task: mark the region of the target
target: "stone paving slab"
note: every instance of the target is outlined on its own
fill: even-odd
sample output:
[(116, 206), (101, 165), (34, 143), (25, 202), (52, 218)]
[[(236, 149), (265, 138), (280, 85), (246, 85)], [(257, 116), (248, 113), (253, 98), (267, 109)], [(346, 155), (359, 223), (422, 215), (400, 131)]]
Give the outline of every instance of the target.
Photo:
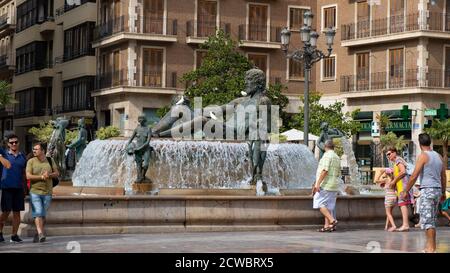
[[(395, 233), (388, 232), (378, 229), (342, 229), (332, 233), (319, 233), (310, 229), (306, 230), (276, 231), (237, 232), (154, 233), (150, 234), (106, 235), (96, 236), (92, 235), (78, 236), (61, 236), (49, 237), (46, 243), (32, 243), (32, 238), (25, 238), (23, 244), (0, 243), (0, 253), (22, 252), (33, 253), (65, 253), (77, 250), (86, 253), (100, 252), (105, 253), (197, 253), (201, 252), (214, 253), (228, 253), (232, 252), (245, 253), (326, 253), (387, 252), (391, 253), (400, 252), (412, 253), (421, 251), (425, 243), (425, 233), (419, 229), (413, 229), (409, 232)], [(437, 231), (438, 253), (450, 253), (450, 228), (442, 227)], [(4, 237), (9, 241), (9, 235)]]

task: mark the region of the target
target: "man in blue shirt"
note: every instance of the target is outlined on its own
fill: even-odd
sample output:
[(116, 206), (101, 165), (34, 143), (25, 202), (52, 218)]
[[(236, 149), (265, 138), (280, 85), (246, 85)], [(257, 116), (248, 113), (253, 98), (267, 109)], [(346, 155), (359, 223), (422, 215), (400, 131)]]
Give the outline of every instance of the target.
[(0, 217), (0, 242), (4, 242), (2, 231), (5, 223), (11, 211), (13, 211), (12, 234), (10, 242), (17, 243), (21, 243), (22, 241), (17, 234), (20, 222), (20, 211), (24, 211), (24, 187), (25, 177), (26, 157), (19, 150), (19, 143), (17, 135), (9, 135), (7, 139), (9, 150), (5, 153), (0, 151), (0, 162), (4, 166), (0, 183), (2, 191), (1, 202), (1, 207), (2, 213)]

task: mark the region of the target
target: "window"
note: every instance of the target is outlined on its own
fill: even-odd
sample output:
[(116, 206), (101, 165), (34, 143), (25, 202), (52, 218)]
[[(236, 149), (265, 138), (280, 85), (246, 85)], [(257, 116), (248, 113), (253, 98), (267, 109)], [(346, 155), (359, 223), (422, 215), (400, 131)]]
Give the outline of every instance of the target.
[(143, 48), (143, 85), (153, 87), (163, 87), (163, 58), (164, 50), (157, 48)]
[(356, 70), (357, 78), (357, 90), (368, 90), (369, 88), (369, 70), (370, 66), (369, 59), (369, 52), (364, 52), (366, 53), (358, 53), (356, 56), (357, 60), (357, 66)]
[(47, 58), (46, 60), (48, 49), (47, 50), (48, 44), (52, 44), (52, 41), (49, 42), (41, 41), (38, 42), (33, 42), (31, 43), (16, 49), (16, 75), (34, 70), (38, 70), (44, 68), (46, 64)]
[(148, 126), (156, 124), (160, 119), (157, 113), (157, 109), (155, 108), (143, 108), (143, 113), (145, 116), (147, 120), (147, 124)]
[(335, 56), (330, 56), (332, 57), (325, 58), (323, 59), (322, 74), (322, 80), (334, 80), (335, 78)]
[(399, 48), (397, 49), (390, 49), (389, 52), (389, 87), (392, 88), (396, 88), (401, 87), (403, 86), (404, 64), (404, 50), (403, 48)]
[(15, 117), (40, 116), (52, 114), (50, 112), (50, 108), (52, 104), (51, 98), (52, 94), (52, 90), (51, 87), (42, 87), (38, 88), (32, 88), (15, 92), (15, 99), (19, 102), (15, 106)]
[(120, 51), (117, 51), (113, 52), (113, 79), (113, 86), (116, 86), (121, 84), (122, 82), (121, 76), (122, 70), (121, 72), (120, 57)]
[(322, 9), (323, 17), (322, 27), (323, 29), (330, 28), (336, 28), (336, 6), (331, 6), (333, 7), (327, 7)]
[(267, 75), (267, 71), (268, 65), (267, 67), (268, 60), (267, 62), (268, 57), (267, 55), (259, 54), (248, 54), (248, 58), (255, 66), (256, 67), (265, 72), (266, 76)]
[(446, 46), (448, 47), (445, 47), (445, 65), (444, 70), (445, 80), (444, 85), (445, 83), (445, 87), (450, 87), (450, 46)]
[(147, 33), (159, 34), (163, 34), (163, 29), (164, 21), (163, 23), (164, 11), (164, 0), (145, 0), (144, 3), (144, 32)]
[(303, 61), (300, 62), (289, 59), (288, 61), (289, 65), (289, 79), (300, 80), (298, 79), (303, 80), (304, 78), (304, 65)]
[(259, 5), (249, 4), (249, 13), (248, 18), (249, 22), (248, 29), (248, 40), (257, 41), (267, 41), (268, 25), (268, 6), (264, 5)]
[(289, 26), (290, 30), (300, 30), (300, 29), (303, 25), (303, 16), (305, 12), (309, 10), (310, 9), (294, 7), (289, 7)]
[(195, 67), (196, 69), (200, 67), (207, 53), (207, 51), (197, 50), (195, 52), (196, 56), (196, 60)]
[(217, 2), (215, 1), (198, 0), (197, 21), (197, 37), (206, 37), (210, 36), (215, 35), (216, 28), (217, 24)]
[(68, 112), (85, 110), (89, 110), (93, 109), (93, 97), (91, 97), (91, 91), (93, 90), (95, 77), (90, 76), (84, 77), (66, 81), (63, 82), (63, 112)]
[(370, 35), (370, 6), (367, 1), (362, 1), (364, 2), (357, 2), (357, 38), (369, 37)]
[[(52, 10), (53, 12), (52, 4), (49, 5), (48, 0), (29, 0), (17, 7), (17, 22), (16, 33), (21, 31), (38, 23), (43, 23), (44, 21), (51, 20)], [(50, 3), (54, 2), (50, 0)]]
[(92, 49), (93, 31), (95, 26), (95, 22), (87, 22), (82, 24), (75, 27), (69, 29), (64, 32), (64, 56), (63, 60), (67, 61), (83, 56), (89, 55), (94, 56), (95, 52), (93, 48)]
[(405, 17), (405, 1), (403, 0), (390, 0), (390, 16), (389, 20), (390, 32), (393, 33), (400, 32), (404, 31)]

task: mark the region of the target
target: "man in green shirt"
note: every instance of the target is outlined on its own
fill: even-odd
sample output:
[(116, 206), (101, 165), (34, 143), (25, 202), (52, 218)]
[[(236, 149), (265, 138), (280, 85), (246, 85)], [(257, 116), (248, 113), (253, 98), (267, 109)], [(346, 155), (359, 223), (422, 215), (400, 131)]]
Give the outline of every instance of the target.
[(46, 238), (44, 232), (44, 226), (46, 214), (51, 202), (53, 189), (52, 178), (55, 178), (59, 176), (59, 172), (53, 159), (51, 159), (51, 165), (46, 156), (46, 145), (42, 143), (36, 143), (33, 147), (33, 153), (34, 157), (27, 162), (26, 171), (26, 177), (31, 181), (30, 194), (30, 198), (32, 209), (32, 216), (35, 220), (37, 232), (33, 242), (44, 242)]
[(337, 223), (335, 212), (336, 200), (338, 189), (338, 181), (340, 174), (340, 169), (341, 169), (339, 156), (334, 151), (334, 145), (332, 140), (327, 140), (325, 143), (325, 152), (319, 163), (319, 165), (316, 174), (316, 181), (312, 189), (313, 199), (313, 209), (319, 209), (324, 216), (325, 220), (324, 227), (318, 230), (320, 232), (330, 232), (335, 230)]

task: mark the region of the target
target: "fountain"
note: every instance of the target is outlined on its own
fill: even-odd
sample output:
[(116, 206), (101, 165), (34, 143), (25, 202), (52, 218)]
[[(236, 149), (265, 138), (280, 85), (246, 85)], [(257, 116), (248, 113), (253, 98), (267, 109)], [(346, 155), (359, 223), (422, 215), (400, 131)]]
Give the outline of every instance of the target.
[[(251, 177), (251, 167), (248, 158), (248, 144), (240, 142), (179, 141), (164, 139), (151, 140), (151, 145), (154, 150), (150, 166), (147, 175), (158, 188), (199, 189), (243, 189), (248, 188)], [(77, 187), (123, 187), (127, 193), (132, 191), (132, 183), (136, 180), (137, 174), (136, 168), (133, 158), (125, 152), (127, 141), (123, 140), (95, 140), (88, 145), (72, 177), (73, 185)], [(310, 187), (314, 180), (317, 163), (312, 153), (305, 145), (289, 144), (271, 144), (269, 146), (263, 175), (267, 181), (269, 190), (276, 191), (280, 189), (304, 189)]]

